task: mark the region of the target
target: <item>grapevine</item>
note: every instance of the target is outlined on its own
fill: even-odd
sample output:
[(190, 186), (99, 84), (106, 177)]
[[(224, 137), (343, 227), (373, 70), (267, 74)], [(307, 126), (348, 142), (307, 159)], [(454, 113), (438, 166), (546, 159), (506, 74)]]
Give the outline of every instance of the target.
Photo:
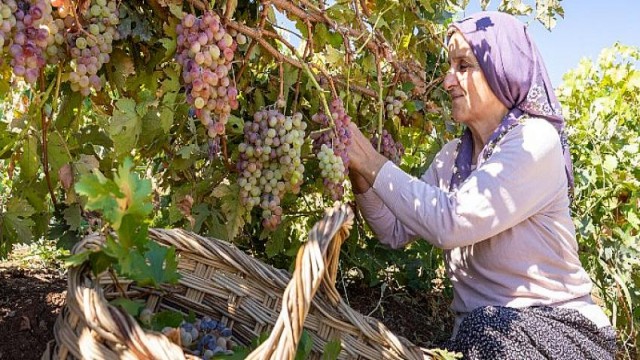
[[(209, 137), (214, 138), (225, 133), (225, 126), (228, 121), (231, 110), (238, 108), (237, 96), (238, 92), (230, 77), (234, 55), (238, 43), (230, 33), (226, 31), (218, 15), (210, 11), (197, 18), (192, 14), (186, 14), (176, 29), (178, 34), (177, 43), (177, 61), (183, 66), (182, 75), (187, 94), (187, 100), (195, 109), (196, 116), (207, 129)], [(241, 43), (247, 42), (245, 36), (237, 38)]]
[(255, 113), (252, 122), (246, 122), (244, 128), (244, 142), (239, 145), (238, 149), (240, 154), (237, 168), (239, 173), (238, 182), (242, 204), (250, 211), (254, 206), (260, 205), (262, 210), (263, 226), (272, 230), (280, 224), (282, 215), (281, 199), (287, 192), (298, 193), (303, 180), (304, 166), (301, 160), (301, 148), (304, 142), (305, 130), (307, 126), (306, 122), (302, 121), (302, 114), (297, 113), (287, 118), (277, 110), (270, 110), (264, 109)]
[[(321, 174), (326, 193), (334, 200), (340, 200), (344, 194), (344, 181), (348, 173), (349, 160), (347, 152), (347, 148), (351, 143), (351, 133), (348, 127), (351, 122), (351, 118), (346, 113), (341, 99), (335, 97), (330, 104), (331, 117), (334, 127), (325, 131), (318, 133), (312, 134), (313, 144), (313, 150), (320, 161), (322, 171)], [(324, 113), (320, 112), (312, 116), (313, 121), (318, 123), (325, 128), (331, 125), (328, 117)], [(327, 148), (333, 152), (333, 157), (329, 154)]]

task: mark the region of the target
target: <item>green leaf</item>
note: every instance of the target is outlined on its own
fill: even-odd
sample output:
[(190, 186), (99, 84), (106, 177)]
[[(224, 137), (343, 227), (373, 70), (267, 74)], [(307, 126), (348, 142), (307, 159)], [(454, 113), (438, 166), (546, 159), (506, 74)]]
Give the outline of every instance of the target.
[(72, 123), (77, 117), (77, 112), (82, 104), (83, 97), (81, 96), (79, 92), (71, 91), (71, 88), (64, 87), (62, 93), (62, 99), (58, 114), (55, 118), (55, 127), (60, 130), (66, 129), (70, 127)]
[(88, 260), (92, 252), (90, 251), (84, 251), (70, 256), (66, 258), (64, 262), (66, 267), (73, 267), (82, 265), (82, 264)]
[(118, 25), (118, 31), (122, 40), (130, 37), (139, 42), (146, 42), (152, 39), (153, 35), (152, 31), (153, 27), (148, 18), (138, 13), (136, 10), (125, 3), (121, 3), (119, 8), (120, 12), (120, 22)]
[(35, 135), (30, 135), (25, 139), (25, 143), (23, 145), (23, 153), (21, 157), (19, 162), (20, 166), (20, 177), (26, 180), (31, 180), (35, 178), (40, 167), (40, 159), (38, 149), (38, 142)]
[(170, 109), (164, 106), (160, 112), (159, 121), (160, 119), (160, 126), (164, 133), (168, 134), (174, 121), (174, 112)]
[[(151, 181), (147, 179), (141, 179), (138, 174), (132, 171), (133, 163), (131, 159), (127, 156), (114, 177), (114, 181), (125, 198), (121, 200), (121, 208), (129, 214), (143, 218), (149, 215), (153, 209), (150, 199), (152, 190), (151, 185)], [(113, 224), (115, 230), (118, 224)]]
[(341, 349), (341, 343), (340, 339), (336, 339), (326, 343), (323, 350), (324, 350), (322, 357), (323, 360), (336, 360), (338, 357), (340, 353)]
[(280, 224), (280, 226), (271, 232), (265, 229), (262, 233), (260, 237), (261, 239), (268, 238), (267, 242), (265, 245), (265, 251), (268, 257), (273, 257), (280, 254), (284, 250), (285, 246), (289, 241), (290, 228), (284, 224)]
[(107, 66), (111, 67), (112, 71), (108, 72), (109, 77), (108, 79), (110, 84), (115, 85), (115, 87), (121, 91), (127, 89), (127, 80), (129, 76), (136, 74), (135, 66), (133, 60), (128, 53), (119, 48), (115, 48), (111, 54), (111, 59)]
[(76, 231), (80, 228), (82, 221), (81, 210), (79, 204), (73, 204), (63, 210), (63, 217), (66, 223), (72, 231)]
[(163, 46), (166, 50), (165, 54), (165, 58), (169, 58), (173, 56), (175, 54), (177, 46), (177, 40), (175, 39), (167, 38), (163, 38), (159, 40), (159, 41)]
[(81, 176), (80, 180), (75, 184), (75, 189), (78, 194), (86, 196), (87, 200), (86, 208), (89, 210), (97, 210), (101, 211), (107, 221), (113, 224), (118, 222), (122, 216), (117, 199), (121, 199), (125, 196), (119, 189), (117, 185), (112, 180), (105, 178), (99, 171), (94, 173)]
[(175, 311), (168, 310), (164, 310), (154, 314), (151, 322), (151, 326), (153, 330), (160, 331), (165, 327), (171, 327), (175, 328), (179, 326), (183, 322), (184, 318), (183, 314)]
[(298, 347), (296, 353), (295, 360), (304, 360), (308, 358), (311, 352), (313, 344), (311, 337), (308, 333), (307, 330), (303, 330)]
[(131, 261), (128, 267), (132, 279), (136, 281), (142, 286), (157, 286), (163, 283), (176, 283), (179, 279), (179, 275), (177, 271), (177, 261), (175, 252), (175, 248), (170, 248), (162, 246), (154, 242), (149, 242), (148, 247), (149, 249), (142, 258), (134, 255), (138, 253), (132, 253)]
[[(32, 229), (35, 224), (31, 217), (34, 213), (33, 207), (24, 199), (17, 197), (13, 197), (8, 200), (7, 205), (6, 212), (1, 212), (3, 210), (0, 208), (0, 244), (5, 243), (10, 244), (18, 242), (23, 243), (32, 242)], [(0, 257), (5, 256), (4, 251), (0, 251)]]
[(140, 223), (138, 218), (130, 214), (125, 214), (121, 220), (121, 224), (118, 230), (118, 240), (124, 249), (130, 249), (134, 247), (143, 248), (148, 238), (148, 228), (146, 224)]
[(127, 98), (122, 98), (116, 102), (114, 111), (110, 121), (107, 127), (107, 131), (114, 144), (114, 149), (117, 155), (129, 154), (135, 147), (142, 128), (142, 121), (136, 110), (136, 104), (134, 100)]
[(73, 160), (70, 156), (69, 152), (68, 147), (65, 141), (61, 136), (59, 132), (50, 132), (48, 138), (48, 143), (47, 147), (48, 153), (48, 158), (50, 169), (50, 174), (55, 175), (56, 179), (60, 168), (67, 164), (72, 163)]
[(140, 313), (145, 307), (145, 303), (140, 300), (133, 300), (120, 297), (110, 301), (111, 306), (112, 305), (120, 308), (133, 317), (137, 317)]
[(240, 204), (239, 193), (239, 187), (236, 183), (230, 184), (227, 182), (221, 182), (213, 191), (213, 196), (220, 199), (222, 213), (224, 214), (227, 220), (226, 227), (228, 240), (234, 239), (245, 223), (244, 217), (246, 212), (246, 208)]
[(116, 259), (108, 255), (102, 251), (97, 251), (99, 252), (94, 252), (89, 255), (89, 258), (91, 265), (93, 273), (97, 276), (102, 273), (106, 270), (113, 264)]

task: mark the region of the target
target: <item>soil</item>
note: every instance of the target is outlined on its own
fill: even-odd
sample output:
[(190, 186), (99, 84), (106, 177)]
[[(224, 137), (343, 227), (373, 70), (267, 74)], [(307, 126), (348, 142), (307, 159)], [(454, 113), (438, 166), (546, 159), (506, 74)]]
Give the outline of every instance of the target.
[(64, 302), (67, 286), (66, 281), (60, 271), (49, 269), (27, 269), (12, 267), (6, 267), (6, 264), (0, 264), (0, 340), (0, 359), (7, 360), (39, 359), (46, 348), (47, 342), (53, 338), (52, 328)]
[[(0, 360), (31, 360), (40, 359), (47, 346), (48, 342), (54, 339), (53, 330), (54, 323), (64, 304), (67, 286), (65, 276), (62, 271), (50, 268), (29, 268), (9, 262), (0, 262), (0, 340)], [(363, 314), (368, 314), (382, 321), (394, 334), (403, 336), (419, 346), (431, 347), (443, 340), (450, 334), (452, 321), (448, 309), (448, 301), (441, 293), (427, 294), (419, 293), (411, 294), (405, 291), (392, 291), (387, 288), (381, 297), (382, 287), (371, 287), (358, 283), (349, 285), (344, 295), (351, 307)]]

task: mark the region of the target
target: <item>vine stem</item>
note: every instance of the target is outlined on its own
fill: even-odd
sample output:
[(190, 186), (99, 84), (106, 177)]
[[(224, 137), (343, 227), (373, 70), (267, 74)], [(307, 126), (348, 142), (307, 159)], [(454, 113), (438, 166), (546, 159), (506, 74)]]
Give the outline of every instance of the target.
[(44, 73), (45, 72), (41, 71), (40, 76), (40, 87), (41, 91), (45, 91), (46, 95), (41, 101), (40, 107), (42, 135), (42, 145), (43, 153), (42, 160), (43, 170), (45, 177), (47, 185), (54, 208), (57, 208), (58, 206), (57, 202), (53, 188), (49, 171), (48, 151), (48, 147), (47, 132), (49, 123), (48, 118), (44, 111), (43, 106), (45, 103), (51, 90), (51, 86), (47, 89), (45, 89), (44, 77)]
[(378, 103), (379, 105), (377, 130), (378, 132), (377, 151), (380, 152), (381, 150), (382, 138), (383, 120), (384, 112), (385, 108), (384, 108), (382, 79), (382, 75), (381, 64), (376, 53), (376, 64), (377, 72), (378, 94)]

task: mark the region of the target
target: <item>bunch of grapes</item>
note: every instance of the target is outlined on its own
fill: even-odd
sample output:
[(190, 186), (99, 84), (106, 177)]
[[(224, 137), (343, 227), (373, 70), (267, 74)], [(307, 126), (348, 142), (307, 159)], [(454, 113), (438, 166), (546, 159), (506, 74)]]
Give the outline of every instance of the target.
[(75, 19), (70, 12), (71, 2), (68, 0), (51, 0), (51, 4), (54, 9), (52, 12), (53, 22), (49, 29), (50, 33), (46, 50), (48, 64), (59, 64), (67, 57), (66, 46), (66, 42), (65, 38), (67, 33), (67, 29), (71, 29), (76, 27), (76, 23)]
[(1, 0), (0, 5), (0, 16), (2, 23), (0, 30), (0, 38), (1, 48), (7, 46), (12, 33), (12, 40), (9, 49), (13, 71), (16, 76), (23, 77), (27, 83), (35, 84), (42, 68), (46, 65), (46, 49), (53, 38), (52, 34), (55, 26), (52, 15), (52, 9), (50, 3), (45, 0)]
[(205, 13), (200, 17), (196, 17), (192, 14), (185, 15), (181, 23), (177, 25), (177, 60), (182, 66), (182, 77), (186, 88), (187, 100), (196, 110), (196, 116), (207, 129), (208, 135), (212, 138), (224, 134), (231, 110), (238, 109), (237, 88), (231, 82), (230, 73), (232, 69), (232, 62), (237, 44), (231, 34), (226, 31), (218, 15), (210, 11)]
[[(180, 333), (180, 347), (191, 350), (195, 355), (200, 356), (203, 360), (208, 360), (217, 355), (231, 355), (236, 344), (232, 339), (232, 331), (221, 323), (206, 316), (201, 319), (198, 319), (193, 323), (183, 321), (178, 330)], [(174, 338), (170, 335), (177, 330), (171, 327), (166, 327), (161, 331), (172, 339)]]
[(386, 108), (385, 106), (386, 111), (387, 119), (393, 119), (394, 121), (398, 121), (401, 113), (405, 110), (403, 107), (408, 98), (407, 94), (401, 90), (395, 90), (393, 96), (389, 95), (385, 98)]
[(304, 142), (305, 130), (307, 126), (306, 122), (302, 121), (302, 114), (297, 113), (287, 118), (277, 110), (270, 110), (264, 109), (255, 113), (252, 122), (246, 122), (244, 128), (244, 142), (239, 145), (239, 158), (237, 166), (239, 174), (238, 181), (242, 203), (249, 211), (255, 206), (260, 205), (262, 210), (263, 226), (268, 229), (274, 229), (281, 223), (282, 209), (280, 205), (282, 197), (288, 192), (298, 193), (303, 180), (304, 166), (301, 160), (301, 149)]
[(14, 15), (17, 10), (17, 4), (15, 0), (0, 0), (0, 58), (6, 53), (4, 48), (8, 46), (10, 42), (13, 28), (16, 26), (17, 21)]
[(396, 143), (390, 133), (387, 132), (387, 130), (383, 130), (381, 140), (379, 138), (377, 134), (373, 134), (370, 140), (374, 148), (378, 149), (378, 144), (380, 144), (380, 153), (394, 163), (398, 165), (400, 164), (401, 159), (404, 154), (405, 150), (404, 146), (399, 142)]
[(109, 61), (112, 50), (112, 42), (119, 37), (116, 27), (119, 22), (117, 4), (115, 0), (91, 0), (88, 7), (80, 14), (85, 21), (85, 28), (78, 32), (68, 34), (67, 40), (70, 45), (71, 65), (72, 71), (68, 74), (72, 90), (78, 91), (84, 96), (90, 95), (92, 88), (98, 92), (103, 88), (102, 80), (97, 74), (104, 64)]
[[(344, 193), (344, 181), (348, 173), (349, 160), (347, 152), (347, 148), (351, 143), (351, 133), (348, 127), (351, 121), (350, 117), (346, 113), (342, 101), (338, 98), (334, 98), (330, 105), (331, 117), (335, 126), (322, 132), (313, 134), (313, 150), (320, 160), (321, 168), (326, 176), (322, 175), (325, 191), (335, 200), (341, 199)], [(326, 114), (320, 112), (312, 116), (312, 120), (318, 123), (324, 127), (330, 127), (330, 121)], [(334, 155), (330, 156), (328, 149), (332, 151)], [(325, 146), (328, 150), (323, 150)]]

